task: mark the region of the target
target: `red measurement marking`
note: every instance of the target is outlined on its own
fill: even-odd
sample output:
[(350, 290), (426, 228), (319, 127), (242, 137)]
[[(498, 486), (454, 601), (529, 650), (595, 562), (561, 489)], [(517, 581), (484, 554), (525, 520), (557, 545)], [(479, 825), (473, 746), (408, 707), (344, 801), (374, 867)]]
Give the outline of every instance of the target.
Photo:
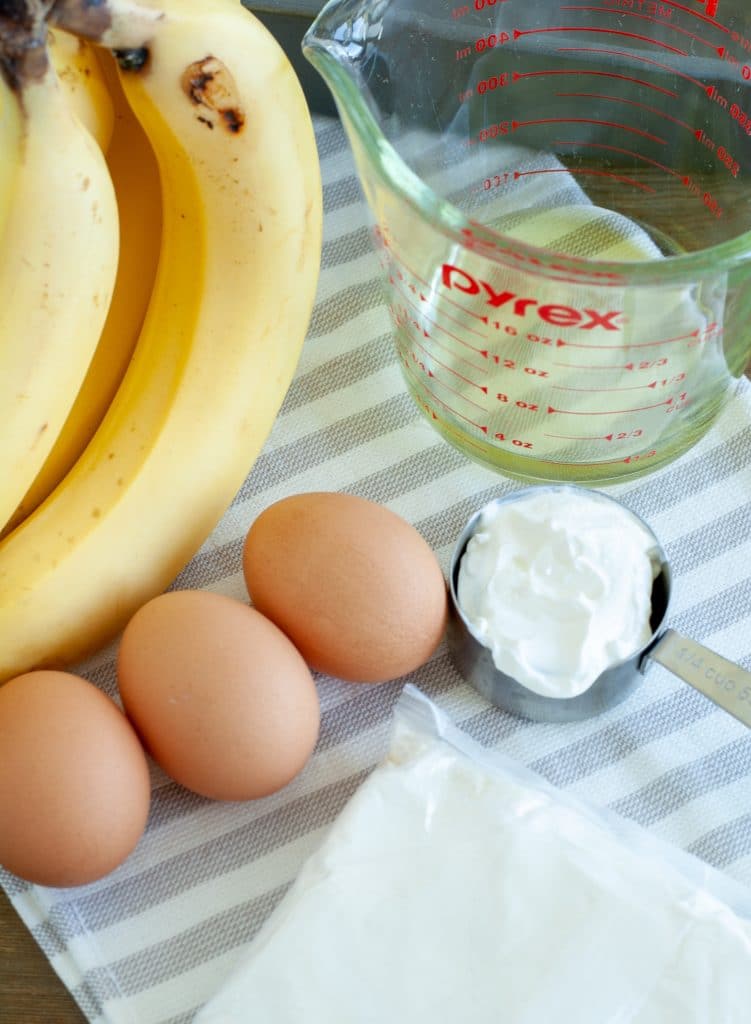
[[(458, 302), (442, 295), (441, 302), (450, 305), (459, 311), (483, 323), (487, 324), (487, 317), (477, 313)], [(460, 326), (467, 332), (479, 338), (484, 340), (485, 336), (482, 332), (468, 326), (463, 322), (453, 317), (444, 312), (444, 318)], [(469, 345), (473, 350), (485, 356), (487, 355), (486, 351)], [(437, 324), (436, 320), (431, 321)]]
[[(440, 350), (452, 356), (455, 362), (461, 363), (469, 369), (485, 374), (488, 372), (489, 362), (484, 365), (477, 365), (472, 361), (458, 354), (455, 348), (443, 345), (432, 335), (429, 335), (431, 343)], [(488, 360), (490, 359), (488, 350), (477, 350), (479, 355)], [(441, 329), (440, 324), (434, 323), (434, 327)], [(448, 335), (455, 341), (458, 340), (452, 335)]]
[[(588, 460), (584, 462), (577, 463), (577, 465), (583, 465), (589, 467), (600, 467), (621, 464), (627, 462), (634, 461), (631, 458), (627, 459), (621, 457), (612, 459), (592, 461)], [(541, 463), (553, 466), (571, 466), (570, 460), (552, 460), (536, 459)], [(649, 454), (653, 456), (657, 454), (653, 449)]]
[(557, 27), (548, 27), (525, 30), (513, 30), (514, 41), (523, 36), (534, 35), (544, 33), (580, 32), (609, 35), (647, 43), (657, 46), (661, 49), (676, 55), (687, 56), (687, 52), (651, 37), (616, 29), (578, 26), (561, 26)]
[[(432, 291), (434, 287), (417, 274), (401, 256), (401, 253), (398, 258), (394, 255), (393, 262), (427, 289)], [(469, 316), (487, 324), (487, 318), (451, 299), (442, 297), (442, 300)], [(463, 325), (465, 330), (470, 332), (483, 339), (485, 335), (467, 326)], [(392, 244), (390, 250), (391, 254), (395, 252)], [(424, 301), (428, 301), (426, 297)]]
[(632, 60), (651, 65), (660, 69), (665, 70), (678, 76), (706, 91), (705, 84), (689, 75), (674, 68), (632, 51), (609, 50), (601, 48), (567, 47), (560, 47), (557, 52), (571, 52), (600, 54), (623, 57)]
[(551, 389), (556, 390), (568, 391), (580, 393), (609, 393), (624, 392), (636, 390), (642, 390), (646, 388), (655, 388), (656, 382), (649, 384), (632, 385), (620, 387), (592, 387), (592, 388), (561, 385), (553, 385)]
[(679, 3), (674, 0), (659, 0), (663, 5), (672, 7), (677, 10), (680, 10), (699, 20), (710, 24), (715, 28), (729, 34), (730, 29), (720, 23), (713, 19), (717, 12), (719, 0), (698, 0), (699, 3), (706, 2), (707, 6), (706, 14), (699, 12), (695, 9)]
[[(553, 168), (530, 171), (520, 172), (514, 172), (514, 179), (528, 176), (544, 174), (559, 174), (606, 177), (625, 183), (629, 184), (645, 192), (651, 193), (655, 193), (655, 189), (643, 183), (634, 180), (625, 176), (616, 174), (608, 171), (586, 168), (562, 168), (558, 169)], [(576, 281), (575, 283), (581, 283), (581, 281)]]
[[(401, 289), (397, 283), (398, 278), (390, 274), (389, 282), (402, 299), (418, 316), (422, 316), (427, 322), (444, 333), (458, 343), (487, 359), (489, 350), (479, 348), (460, 338), (422, 310), (418, 309), (407, 294)], [(442, 296), (442, 301), (451, 305), (461, 311), (486, 324), (488, 323), (488, 318), (468, 309), (461, 304), (447, 297)], [(472, 334), (484, 341), (486, 335), (444, 312), (444, 318), (460, 326), (465, 333)], [(420, 299), (425, 302), (429, 301), (427, 297), (421, 294)], [(398, 264), (398, 259), (393, 261)], [(408, 269), (403, 263), (404, 269)]]
[(640, 407), (632, 409), (607, 410), (599, 411), (583, 411), (558, 409), (548, 405), (547, 414), (560, 414), (582, 416), (617, 415), (628, 414), (656, 409), (662, 406), (669, 406), (673, 404), (674, 400), (672, 397), (664, 401), (644, 407)]
[(589, 442), (600, 441), (613, 441), (615, 434), (592, 436), (564, 435), (552, 434), (546, 433), (544, 436), (550, 438), (560, 440), (583, 441)]
[(487, 435), (489, 429), (487, 425), (483, 425), (460, 413), (457, 410), (441, 399), (429, 388), (423, 380), (418, 379), (418, 384), (427, 395), (429, 395), (431, 400), (438, 405), (449, 412), (453, 416), (467, 423)]
[(721, 96), (717, 87), (713, 85), (706, 87), (705, 93), (710, 100), (717, 100), (718, 105), (722, 105), (723, 109), (727, 109), (728, 104), (728, 100)]
[(463, 392), (452, 387), (436, 376), (426, 368), (424, 371), (436, 385), (480, 411), (482, 413), (486, 412), (485, 406), (481, 405), (470, 398)]
[[(656, 24), (661, 27), (668, 28), (714, 50), (719, 49), (705, 38), (674, 24), (671, 20), (655, 18), (648, 15), (611, 7), (583, 6), (576, 6), (570, 5), (560, 7), (564, 11), (578, 11), (600, 13), (611, 15), (616, 14), (620, 17), (629, 17)], [(724, 47), (719, 48), (724, 51)]]
[(627, 155), (654, 166), (668, 174), (677, 177), (682, 177), (678, 172), (671, 168), (647, 157), (640, 153), (623, 148), (603, 143), (589, 142), (574, 140), (553, 140), (553, 145), (560, 146), (572, 146), (578, 149), (587, 148), (592, 148), (603, 149)]
[(660, 359), (644, 361), (644, 365), (639, 365), (632, 362), (631, 363), (615, 365), (593, 364), (584, 364), (553, 362), (552, 365), (561, 368), (583, 370), (617, 372), (624, 370), (631, 371), (646, 371), (655, 367), (668, 365), (669, 361), (666, 356)]
[(400, 253), (398, 257), (392, 241), (389, 246), (390, 259), (401, 269), (407, 272), (413, 279), (421, 284), (425, 288), (430, 289), (430, 284), (414, 271), (403, 258)]
[(512, 132), (524, 127), (551, 124), (588, 124), (613, 128), (635, 134), (661, 145), (666, 145), (666, 140), (641, 129), (621, 123), (587, 118), (546, 118), (527, 121), (511, 121)]
[(678, 94), (674, 91), (658, 86), (645, 80), (612, 72), (588, 70), (567, 70), (550, 70), (522, 73), (512, 72), (512, 83), (521, 79), (552, 75), (573, 75), (580, 77), (586, 75), (630, 82), (656, 91), (672, 98), (678, 99)]
[(561, 368), (581, 370), (585, 370), (615, 372), (623, 370), (628, 368), (626, 364), (617, 365), (615, 366), (610, 365), (582, 364), (557, 362), (553, 362), (552, 365)]
[(485, 385), (480, 385), (475, 381), (459, 372), (454, 368), (438, 359), (434, 354), (419, 341), (415, 339), (414, 343), (417, 348), (421, 349), (430, 360), (438, 366), (449, 373), (480, 391), (487, 396), (489, 388)]
[[(485, 341), (485, 335), (481, 332), (467, 326), (464, 322), (457, 319), (443, 311), (443, 318), (460, 327), (465, 331)], [(487, 324), (487, 317), (475, 313), (455, 301), (446, 298), (445, 302)], [(446, 328), (439, 321), (424, 314), (427, 320), (442, 331), (448, 336), (456, 338), (454, 334)], [(488, 354), (486, 349), (482, 349), (460, 339), (455, 339), (460, 341), (466, 347), (486, 358)], [(442, 302), (444, 301), (444, 296), (441, 296)]]
[[(439, 330), (454, 341), (471, 351), (472, 351), (486, 359), (490, 358), (488, 349), (481, 349), (468, 342), (451, 331), (438, 321), (429, 317), (424, 314), (426, 320), (430, 323), (433, 328)], [(467, 330), (464, 325), (445, 314), (446, 318), (458, 324)]]
[[(417, 315), (422, 317), (433, 329), (438, 329), (458, 344), (478, 354), (487, 359), (489, 354), (487, 349), (480, 349), (454, 333), (422, 310), (419, 310), (396, 284), (395, 280), (390, 281), (402, 299)], [(444, 313), (446, 319), (456, 323), (468, 332), (483, 337), (480, 333)], [(470, 364), (476, 369), (481, 369), (474, 364)]]
[(691, 194), (703, 203), (707, 211), (711, 213), (719, 219), (724, 215), (724, 210), (720, 207), (718, 202), (709, 191), (702, 192), (700, 187), (687, 176), (682, 179), (683, 184), (687, 187)]
[[(557, 92), (556, 96), (563, 98), (589, 98), (609, 101), (623, 104), (635, 107), (646, 111), (671, 122), (691, 132), (694, 132), (694, 128), (686, 122), (679, 119), (671, 115), (660, 109), (623, 97), (611, 96), (613, 95), (587, 92)], [(672, 92), (671, 96), (677, 98), (677, 94)]]
[[(488, 372), (488, 364), (482, 365), (478, 365), (457, 353), (456, 348), (452, 346), (445, 345), (440, 342), (430, 333), (423, 331), (423, 335), (427, 337), (433, 347), (452, 356), (455, 363), (460, 363), (470, 369), (484, 374)], [(482, 353), (487, 359), (487, 353)]]
[(580, 349), (604, 349), (613, 351), (617, 348), (622, 350), (655, 347), (682, 341), (699, 339), (701, 333), (698, 329), (690, 333), (672, 338), (642, 343), (625, 343), (619, 346), (609, 346), (587, 345), (566, 341), (559, 339), (558, 345), (568, 347)]

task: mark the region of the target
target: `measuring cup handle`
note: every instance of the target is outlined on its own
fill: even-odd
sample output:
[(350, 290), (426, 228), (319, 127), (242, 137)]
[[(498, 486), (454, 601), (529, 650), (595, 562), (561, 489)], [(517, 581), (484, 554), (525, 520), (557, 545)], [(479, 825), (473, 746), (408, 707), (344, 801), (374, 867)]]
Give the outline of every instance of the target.
[(703, 645), (685, 637), (673, 629), (668, 629), (649, 653), (649, 657), (700, 692), (746, 725), (751, 728), (751, 672), (722, 657)]

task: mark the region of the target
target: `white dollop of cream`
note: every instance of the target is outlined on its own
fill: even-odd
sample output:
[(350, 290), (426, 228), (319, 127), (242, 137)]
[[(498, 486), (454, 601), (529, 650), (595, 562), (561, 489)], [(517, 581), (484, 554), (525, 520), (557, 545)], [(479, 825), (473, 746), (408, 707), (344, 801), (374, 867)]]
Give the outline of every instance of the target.
[(636, 653), (651, 638), (651, 599), (653, 582), (661, 567), (654, 536), (637, 517), (616, 502), (594, 493), (554, 487), (524, 493), (517, 499), (491, 505), (484, 510), (462, 556), (457, 581), (458, 603), (476, 638), (491, 651), (496, 667), (533, 692), (547, 697), (571, 698), (587, 690), (605, 669)]

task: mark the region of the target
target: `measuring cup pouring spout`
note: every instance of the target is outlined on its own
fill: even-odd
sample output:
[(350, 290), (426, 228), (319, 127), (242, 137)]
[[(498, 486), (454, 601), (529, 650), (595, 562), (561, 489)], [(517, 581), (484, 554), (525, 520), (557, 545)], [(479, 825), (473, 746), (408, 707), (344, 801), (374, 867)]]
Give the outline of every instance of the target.
[[(369, 81), (378, 65), (378, 42), (382, 17), (393, 0), (327, 0), (304, 37), (302, 44), (303, 53), (325, 80), (337, 104), (340, 114), (347, 116), (352, 109), (357, 95), (362, 96), (362, 90), (370, 91)], [(371, 113), (377, 114), (377, 110), (371, 107)]]
[[(540, 722), (562, 723), (584, 720), (607, 711), (628, 698), (644, 683), (652, 662), (658, 663), (751, 728), (751, 673), (668, 626), (673, 583), (670, 565), (664, 550), (647, 524), (632, 512), (627, 513), (653, 537), (656, 566), (651, 595), (650, 638), (629, 656), (611, 664), (584, 691), (570, 697), (553, 697), (540, 694), (497, 667), (492, 651), (478, 636), (460, 600), (459, 574), (468, 544), (479, 529), (486, 511), (549, 489), (538, 487), (515, 492), (492, 501), (472, 515), (456, 541), (449, 569), (449, 618), (447, 628), (447, 646), (457, 670), (487, 701), (514, 715)], [(578, 492), (624, 508), (613, 498), (565, 484), (548, 490)]]
[(325, 79), (336, 100), (368, 206), (399, 367), (418, 408), (445, 439), (485, 465), (523, 480), (604, 484), (655, 470), (691, 447), (715, 422), (751, 357), (751, 55), (751, 9), (737, 0), (719, 0), (711, 19), (698, 0), (670, 6), (669, 15), (646, 19), (637, 4), (576, 5), (562, 9), (559, 0), (475, 0), (329, 0), (303, 39), (303, 52)]

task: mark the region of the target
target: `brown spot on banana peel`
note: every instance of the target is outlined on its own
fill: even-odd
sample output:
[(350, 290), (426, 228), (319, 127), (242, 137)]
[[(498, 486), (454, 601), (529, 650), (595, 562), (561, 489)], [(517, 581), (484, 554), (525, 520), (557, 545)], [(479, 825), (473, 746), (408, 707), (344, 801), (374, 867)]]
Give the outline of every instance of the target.
[(38, 427), (37, 432), (31, 445), (29, 450), (32, 451), (34, 450), (37, 444), (42, 438), (45, 434), (49, 428), (49, 424), (46, 420)]
[(188, 65), (181, 77), (181, 87), (193, 105), (200, 108), (196, 115), (197, 119), (211, 129), (215, 127), (222, 127), (232, 134), (238, 134), (243, 130), (246, 118), (239, 101), (239, 95), (236, 84), (228, 68), (218, 59), (211, 55), (207, 56)]

